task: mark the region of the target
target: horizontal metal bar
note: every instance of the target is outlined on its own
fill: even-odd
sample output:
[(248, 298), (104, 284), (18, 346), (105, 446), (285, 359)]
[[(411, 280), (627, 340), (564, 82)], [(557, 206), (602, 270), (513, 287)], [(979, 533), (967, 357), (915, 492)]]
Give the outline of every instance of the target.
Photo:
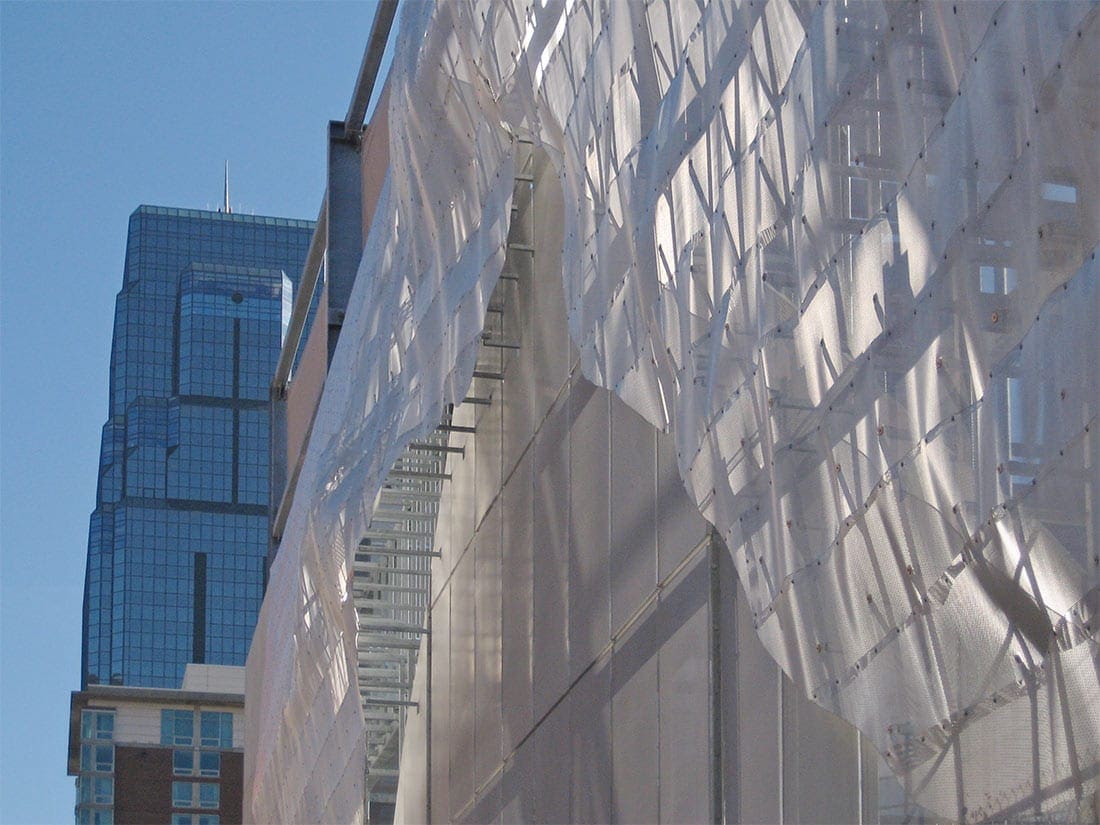
[(390, 665), (402, 668), (408, 668), (412, 667), (414, 663), (409, 660), (408, 651), (389, 652), (385, 651), (360, 651), (358, 655), (358, 659), (360, 663), (366, 662), (378, 665)]
[(390, 31), (398, 5), (397, 0), (382, 0), (376, 7), (369, 36), (345, 119), (345, 138), (350, 137), (353, 132), (358, 132), (362, 127), (378, 76)]
[[(451, 474), (445, 473), (423, 471), (411, 470), (390, 470), (388, 474), (390, 477), (401, 478), (422, 478), (434, 480), (451, 480)], [(473, 432), (472, 427), (469, 431)]]
[(387, 691), (391, 690), (398, 693), (403, 693), (407, 696), (410, 690), (403, 686), (407, 682), (394, 682), (390, 683), (367, 680), (360, 677), (359, 684), (360, 691), (380, 690)]
[(428, 592), (426, 588), (418, 588), (387, 584), (375, 583), (365, 583), (353, 585), (353, 595), (367, 591), (380, 591), (398, 593), (403, 593), (417, 595), (427, 595)]
[(395, 682), (377, 679), (363, 678), (358, 678), (358, 684), (363, 687), (370, 687), (397, 690), (411, 690), (412, 685), (408, 682)]
[(379, 528), (371, 528), (363, 537), (358, 546), (360, 550), (380, 547), (388, 549), (394, 547), (393, 542), (399, 542), (403, 546), (413, 546), (413, 542), (417, 548), (432, 544), (435, 532), (405, 531), (398, 529), (391, 530)]
[[(425, 450), (409, 450), (391, 466), (391, 471), (409, 470), (438, 471), (441, 458), (436, 455), (425, 455)], [(430, 445), (435, 450), (441, 445)]]
[[(488, 406), (492, 403), (491, 398), (471, 396), (468, 396), (463, 399), (463, 404), (467, 404), (484, 406)], [(452, 450), (464, 450), (464, 448), (452, 448)]]
[(440, 493), (429, 492), (402, 488), (388, 487), (382, 489), (380, 495), (381, 499), (388, 499), (391, 503), (395, 500), (400, 501), (422, 501), (438, 503), (440, 497)]
[[(411, 557), (425, 559), (438, 559), (442, 553), (437, 550), (407, 550), (396, 547), (382, 547), (377, 544), (369, 544), (364, 549), (371, 550), (371, 555), (411, 555)], [(403, 573), (408, 571), (401, 570), (397, 572)]]
[(442, 471), (440, 455), (428, 455), (422, 450), (415, 450), (410, 452), (394, 462), (387, 475), (398, 480), (405, 477), (402, 473), (410, 472), (423, 473), (437, 473)]
[(431, 500), (411, 499), (395, 500), (392, 496), (378, 502), (379, 506), (374, 510), (374, 516), (389, 519), (399, 519), (434, 522), (437, 518), (439, 508), (434, 505), (439, 494), (435, 493)]
[(391, 653), (379, 651), (359, 651), (357, 658), (359, 663), (375, 663), (392, 664), (401, 667), (405, 667), (409, 666), (409, 658), (408, 651), (397, 653)]
[[(388, 691), (387, 687), (381, 687), (381, 688), (368, 684), (364, 684), (361, 680), (359, 683), (359, 691), (369, 696), (374, 696), (373, 691), (377, 690)], [(392, 690), (396, 693), (395, 700), (400, 700), (400, 698), (407, 698), (410, 693), (406, 690), (402, 690), (396, 688)]]
[(357, 642), (357, 649), (364, 652), (368, 652), (371, 647), (387, 648), (411, 650), (418, 650), (420, 646), (419, 640), (404, 640), (400, 639), (382, 640), (361, 640)]
[(388, 472), (390, 476), (401, 471), (411, 470), (432, 472), (439, 471), (441, 460), (439, 456), (427, 455), (422, 451), (409, 451), (395, 462)]
[(426, 521), (434, 522), (437, 518), (437, 512), (417, 512), (416, 510), (392, 507), (377, 507), (373, 513), (373, 519), (377, 521), (394, 521), (398, 520), (411, 521)]
[(529, 244), (510, 242), (507, 245), (508, 249), (529, 253), (535, 253), (535, 248)]
[(419, 707), (419, 703), (414, 701), (406, 700), (370, 699), (363, 699), (362, 703), (364, 706), (377, 707)]
[[(425, 573), (430, 572), (419, 564), (414, 567), (406, 568), (392, 566), (392, 560), (405, 555), (416, 557), (436, 551), (426, 550), (419, 550), (404, 552), (394, 552), (397, 548), (372, 545), (373, 546), (357, 548), (353, 568), (360, 570), (364, 573), (355, 577), (361, 583), (366, 581), (365, 575), (369, 573), (389, 572), (398, 573)], [(385, 565), (382, 560), (391, 560), (390, 566)]]
[(434, 533), (436, 517), (436, 513), (417, 513), (404, 509), (392, 509), (378, 508), (372, 515), (371, 522), (368, 529), (374, 530), (397, 531), (403, 533), (426, 533), (430, 535)]
[[(403, 479), (391, 478), (388, 482), (395, 485), (399, 483), (405, 486), (391, 486), (388, 490), (393, 493), (402, 493), (411, 494), (401, 502), (416, 500), (438, 503), (442, 491), (426, 488), (423, 481), (412, 479)], [(387, 499), (387, 503), (396, 503), (391, 499)]]
[(503, 373), (497, 372), (493, 372), (482, 370), (475, 370), (472, 377), (485, 379), (502, 381), (504, 377)]
[[(356, 562), (358, 569), (368, 572), (392, 574), (409, 575), (423, 577), (431, 577), (431, 570), (409, 570), (365, 563)], [(389, 555), (379, 553), (376, 555)]]
[(481, 345), (493, 348), (518, 350), (521, 348), (519, 343), (490, 339), (492, 338), (482, 338)]
[[(436, 527), (431, 524), (411, 524), (415, 521), (430, 522), (437, 519), (432, 516), (418, 516), (406, 510), (390, 510), (388, 514), (383, 510), (375, 510), (368, 530), (400, 533), (399, 538), (407, 538), (411, 536), (418, 536), (429, 537), (436, 535)], [(366, 544), (366, 534), (359, 543)], [(384, 538), (394, 538), (392, 535)]]
[(365, 543), (365, 540), (375, 538), (393, 540), (420, 539), (426, 539), (430, 540), (434, 538), (434, 532), (427, 532), (396, 530), (389, 530), (369, 528), (365, 532), (359, 546), (374, 546)]
[[(476, 433), (476, 428), (467, 426), (448, 424), (441, 424), (437, 429), (442, 432), (466, 433), (471, 434)], [(446, 478), (450, 478), (449, 474)]]
[(397, 664), (393, 666), (382, 666), (381, 665), (369, 663), (357, 663), (357, 669), (360, 679), (365, 678), (379, 678), (400, 679), (405, 669), (402, 664)]
[[(360, 624), (359, 635), (388, 634), (410, 634), (418, 636), (431, 636), (430, 632), (425, 628), (407, 624), (403, 621), (395, 621), (391, 624), (387, 624), (382, 621), (371, 621), (371, 624), (363, 624), (367, 619), (362, 614), (359, 618)], [(369, 609), (360, 607), (360, 610)]]
[(389, 530), (396, 530), (402, 532), (434, 532), (435, 513), (418, 513), (405, 509), (395, 509), (377, 508), (372, 515), (370, 529)]
[(361, 623), (359, 628), (360, 632), (376, 629), (392, 632), (421, 632), (425, 626), (424, 615), (427, 607), (410, 605), (398, 606), (388, 605), (383, 602), (374, 602), (367, 604), (356, 604), (356, 609)]
[[(409, 450), (428, 452), (452, 453), (465, 454), (465, 448), (446, 444), (437, 444), (418, 442), (413, 442), (408, 445)], [(472, 400), (468, 398), (462, 403), (479, 403), (481, 400)]]
[[(374, 621), (368, 616), (359, 615), (359, 632), (370, 631), (404, 633), (411, 633), (425, 635), (430, 635), (429, 631), (425, 628), (416, 624), (390, 620), (386, 621)], [(358, 608), (360, 613), (371, 608)]]

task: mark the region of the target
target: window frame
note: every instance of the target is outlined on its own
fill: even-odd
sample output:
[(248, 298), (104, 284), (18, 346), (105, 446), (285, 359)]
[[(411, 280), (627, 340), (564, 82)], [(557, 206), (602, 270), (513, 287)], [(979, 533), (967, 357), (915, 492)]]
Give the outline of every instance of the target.
[[(201, 711), (199, 721), (199, 740), (198, 744), (202, 747), (231, 748), (233, 743), (233, 712), (217, 711)], [(207, 735), (208, 724), (214, 726), (214, 735)]]
[[(173, 808), (190, 808), (194, 807), (193, 803), (194, 793), (193, 785), (196, 783), (187, 781), (172, 781), (172, 794), (171, 796)], [(183, 798), (182, 790), (186, 785), (187, 791), (186, 799)]]
[[(81, 774), (78, 795), (78, 807), (93, 806), (109, 806), (114, 804), (114, 784), (112, 775)], [(106, 792), (101, 791), (105, 788)]]
[[(181, 776), (190, 777), (195, 775), (195, 753), (193, 750), (181, 749), (174, 749), (172, 758), (173, 776)], [(183, 757), (190, 763), (185, 768), (177, 764), (177, 760)]]
[(172, 808), (209, 811), (220, 809), (220, 783), (216, 782), (182, 781), (174, 780), (172, 784)]
[[(96, 742), (113, 741), (113, 736), (115, 721), (115, 713), (114, 709), (92, 708), (86, 708), (81, 711), (81, 740), (85, 742)], [(105, 721), (109, 721), (109, 725), (104, 726), (100, 724)]]
[[(216, 810), (220, 809), (220, 783), (195, 783), (199, 785), (198, 798), (198, 808), (205, 810)], [(212, 798), (203, 798), (207, 796), (212, 796)]]
[[(161, 745), (184, 746), (189, 747), (195, 745), (195, 711), (190, 709), (165, 708), (161, 710)], [(182, 736), (180, 722), (185, 716), (190, 717), (190, 735)]]
[[(115, 756), (113, 744), (103, 743), (100, 739), (81, 743), (80, 764), (80, 772), (87, 773), (110, 774), (114, 772)], [(109, 755), (107, 766), (103, 767), (105, 763), (100, 760), (102, 751), (106, 751)]]
[[(221, 751), (210, 750), (198, 751), (199, 758), (198, 777), (215, 778), (220, 777), (221, 755)], [(216, 760), (216, 764), (212, 767), (206, 767), (202, 763), (211, 757)]]

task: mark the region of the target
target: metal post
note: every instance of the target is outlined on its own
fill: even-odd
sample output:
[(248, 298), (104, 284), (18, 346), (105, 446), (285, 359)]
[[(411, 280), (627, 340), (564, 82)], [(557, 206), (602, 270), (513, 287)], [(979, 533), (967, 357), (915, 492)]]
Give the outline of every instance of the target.
[(776, 665), (777, 687), (778, 768), (778, 788), (779, 798), (778, 803), (779, 825), (783, 825), (785, 821), (785, 786), (784, 724), (785, 720), (783, 679), (784, 675), (782, 670)]
[(721, 611), (720, 544), (715, 528), (711, 525), (708, 529), (709, 596), (710, 632), (710, 680), (711, 766), (711, 820), (719, 825), (725, 821), (724, 797), (723, 741), (722, 674), (721, 645)]
[[(434, 637), (432, 633), (432, 606), (428, 605), (426, 620), (428, 633), (426, 649), (426, 696), (425, 700), (426, 758), (426, 776), (425, 817), (428, 824), (433, 821), (432, 812), (432, 654)], [(432, 589), (429, 584), (429, 596)]]

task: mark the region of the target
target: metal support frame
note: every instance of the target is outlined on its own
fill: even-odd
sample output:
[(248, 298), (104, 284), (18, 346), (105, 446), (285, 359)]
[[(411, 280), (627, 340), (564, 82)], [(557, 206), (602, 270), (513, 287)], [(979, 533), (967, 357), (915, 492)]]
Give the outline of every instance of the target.
[[(375, 555), (437, 558), (441, 556), (440, 551), (424, 550), (418, 550), (379, 546), (381, 545), (370, 545), (362, 548), (370, 551)], [(398, 568), (389, 568), (392, 570), (403, 573), (411, 572)]]
[[(408, 445), (408, 450), (439, 453), (446, 452), (456, 454), (465, 455), (465, 448), (460, 446), (440, 445), (418, 442), (413, 442)], [(482, 403), (482, 399), (471, 399), (467, 398), (463, 403)], [(489, 404), (488, 399), (483, 402)]]
[(437, 432), (473, 434), (476, 432), (476, 428), (468, 426), (448, 424), (442, 424), (437, 428)]
[[(420, 650), (425, 651), (425, 718), (427, 737), (426, 758), (426, 812), (429, 822), (433, 818), (432, 777), (432, 668), (431, 561), (443, 554), (434, 548), (435, 522), (442, 485), (452, 478), (445, 470), (448, 456), (467, 457), (466, 444), (451, 444), (452, 436), (476, 436), (477, 426), (453, 423), (451, 407), (433, 433), (410, 443), (391, 470), (377, 501), (372, 522), (355, 553), (352, 589), (359, 621), (357, 678), (363, 707), (372, 720), (367, 739), (366, 795), (369, 802), (390, 799), (398, 776), (397, 764), (407, 709), (422, 707), (411, 696)], [(507, 295), (522, 279), (511, 266), (501, 276), (496, 293), (489, 299), (486, 331), (481, 335), (482, 357), (472, 374), (475, 380), (504, 381), (505, 352), (518, 350), (521, 345), (506, 336)], [(494, 393), (482, 391), (465, 396), (461, 403), (477, 410), (494, 404)], [(517, 223), (510, 232), (509, 251), (533, 255), (534, 250), (523, 233), (516, 237)], [(534, 174), (517, 174), (517, 183), (533, 184)], [(521, 198), (531, 191), (531, 186), (520, 186)], [(393, 712), (378, 716), (382, 709)]]
[[(395, 462), (378, 497), (370, 526), (363, 532), (353, 558), (352, 592), (358, 619), (357, 649), (358, 653), (357, 683), (364, 712), (376, 714), (382, 709), (393, 712), (375, 718), (367, 733), (366, 793), (368, 802), (385, 801), (394, 795), (403, 726), (408, 709), (420, 707), (411, 697), (421, 640), (431, 638), (425, 622), (430, 591), (430, 563), (441, 554), (433, 548), (436, 516), (442, 487), (451, 477), (445, 470), (448, 455), (465, 455), (463, 448), (450, 446), (448, 433), (438, 431), (411, 443)], [(449, 413), (440, 426), (450, 425)]]
[[(419, 703), (414, 701), (408, 700), (369, 699), (365, 699), (362, 703), (366, 706), (377, 707), (406, 707), (419, 708)], [(372, 770), (371, 773), (377, 772)]]
[(397, 0), (379, 0), (368, 41), (368, 46), (363, 57), (347, 113), (344, 119), (346, 132), (344, 137), (349, 138), (361, 130), (377, 79), (377, 75), (379, 70), (397, 8)]

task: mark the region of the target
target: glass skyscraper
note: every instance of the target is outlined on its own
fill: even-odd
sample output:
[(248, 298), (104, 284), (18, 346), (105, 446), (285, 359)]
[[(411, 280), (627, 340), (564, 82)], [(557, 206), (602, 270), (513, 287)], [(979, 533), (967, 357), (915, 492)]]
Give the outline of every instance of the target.
[(91, 517), (84, 603), (82, 687), (95, 683), (178, 688), (187, 662), (243, 665), (262, 597), (264, 559), (267, 551), (269, 436), (268, 390), (290, 314), (294, 287), (305, 261), (314, 226), (310, 221), (144, 206), (131, 215), (122, 288), (117, 298), (111, 361), (109, 415), (103, 429), (96, 508)]

